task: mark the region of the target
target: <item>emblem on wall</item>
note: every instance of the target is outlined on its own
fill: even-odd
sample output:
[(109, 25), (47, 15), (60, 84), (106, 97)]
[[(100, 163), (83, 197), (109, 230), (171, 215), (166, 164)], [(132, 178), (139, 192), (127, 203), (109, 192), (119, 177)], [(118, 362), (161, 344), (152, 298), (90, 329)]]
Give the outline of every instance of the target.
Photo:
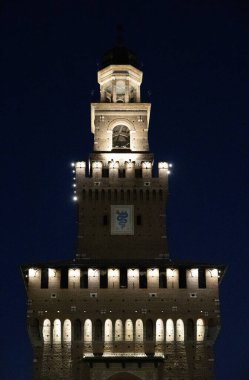
[(111, 205), (111, 234), (114, 235), (133, 235), (134, 233), (134, 220), (133, 205)]

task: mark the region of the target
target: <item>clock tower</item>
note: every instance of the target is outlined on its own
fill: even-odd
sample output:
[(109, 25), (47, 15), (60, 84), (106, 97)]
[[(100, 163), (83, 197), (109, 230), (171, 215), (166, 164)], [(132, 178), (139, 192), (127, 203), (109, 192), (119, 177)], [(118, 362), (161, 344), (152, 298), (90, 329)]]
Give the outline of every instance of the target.
[(74, 183), (74, 200), (77, 206), (78, 226), (77, 248), (74, 260), (23, 265), (22, 270), (28, 297), (28, 309), (27, 316), (29, 336), (34, 350), (34, 379), (49, 380), (59, 379), (86, 380), (102, 379), (107, 380), (209, 380), (213, 379), (213, 346), (220, 327), (218, 286), (225, 270), (224, 266), (207, 263), (180, 262), (170, 259), (167, 242), (167, 229), (165, 213), (168, 191), (168, 179), (171, 164), (159, 161), (158, 168), (153, 168), (154, 158), (149, 146), (148, 136), (151, 104), (142, 101), (140, 89), (143, 77), (136, 56), (128, 49), (120, 45), (105, 53), (98, 75), (100, 90), (100, 101), (91, 105), (91, 131), (94, 135), (94, 146), (87, 165), (85, 161), (79, 161), (72, 164)]

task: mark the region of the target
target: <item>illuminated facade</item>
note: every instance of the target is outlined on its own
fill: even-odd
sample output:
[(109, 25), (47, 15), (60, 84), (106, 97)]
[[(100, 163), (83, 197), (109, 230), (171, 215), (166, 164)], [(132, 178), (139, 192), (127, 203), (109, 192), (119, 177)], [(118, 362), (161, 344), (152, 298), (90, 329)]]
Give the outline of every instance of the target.
[(34, 350), (34, 379), (125, 380), (178, 380), (182, 379), (209, 380), (213, 379), (213, 345), (219, 330), (219, 305), (218, 286), (225, 267), (189, 262), (180, 263), (170, 260), (167, 244), (165, 209), (168, 191), (168, 176), (170, 172), (170, 163), (159, 162), (156, 177), (153, 171), (153, 155), (149, 149), (148, 135), (151, 104), (141, 102), (140, 88), (143, 74), (138, 68), (136, 57), (125, 47), (115, 47), (104, 56), (102, 67), (98, 74), (100, 89), (100, 102), (91, 104), (91, 130), (94, 135), (94, 146), (89, 158), (89, 168), (86, 174), (86, 162), (73, 163), (75, 199), (78, 209), (78, 240), (76, 256), (73, 261), (26, 265), (22, 267), (28, 298), (28, 309), (27, 316), (30, 339)]

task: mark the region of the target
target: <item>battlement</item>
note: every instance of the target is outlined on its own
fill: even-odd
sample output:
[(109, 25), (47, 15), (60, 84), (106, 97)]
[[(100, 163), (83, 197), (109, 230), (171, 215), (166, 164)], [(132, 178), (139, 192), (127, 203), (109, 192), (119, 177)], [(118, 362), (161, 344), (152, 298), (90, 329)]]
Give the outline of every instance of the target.
[(83, 161), (74, 163), (72, 164), (73, 168), (73, 174), (75, 174), (77, 179), (88, 177), (91, 178), (153, 178), (166, 179), (171, 172), (170, 169), (173, 165), (166, 162), (158, 162), (158, 177), (153, 176), (152, 173), (153, 162), (149, 161), (143, 161), (139, 162), (131, 159), (123, 160), (125, 159), (119, 156), (119, 161), (114, 160), (110, 154), (110, 160), (107, 159), (108, 162), (106, 163), (100, 160), (98, 161), (94, 160), (90, 162), (89, 171), (89, 176), (86, 175), (86, 162)]
[[(222, 269), (202, 267), (198, 268), (171, 267), (165, 268), (160, 267), (145, 268), (147, 267), (139, 268), (117, 268), (77, 267), (77, 265), (73, 267), (62, 267), (46, 268), (48, 267), (38, 268), (32, 267), (24, 269), (24, 278), (29, 289), (49, 288), (54, 289), (58, 288), (79, 289), (79, 288), (88, 289), (150, 289), (156, 292), (156, 289), (188, 289), (192, 291), (196, 289), (216, 289), (222, 274)], [(193, 293), (190, 297), (195, 297), (195, 294)], [(152, 293), (151, 297), (154, 297), (154, 293)]]

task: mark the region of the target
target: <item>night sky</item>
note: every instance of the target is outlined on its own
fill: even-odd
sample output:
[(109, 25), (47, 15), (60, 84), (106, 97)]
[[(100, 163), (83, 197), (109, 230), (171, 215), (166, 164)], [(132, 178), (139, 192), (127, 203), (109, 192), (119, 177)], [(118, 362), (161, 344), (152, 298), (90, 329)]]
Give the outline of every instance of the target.
[(173, 162), (174, 166), (170, 181), (170, 193), (167, 211), (169, 241), (171, 258), (224, 264), (228, 267), (220, 289), (222, 320), (221, 331), (216, 344), (215, 380), (249, 379), (249, 368), (248, 215), (249, 114), (248, 107), (249, 83), (249, 1), (235, 1), (133, 0), (121, 1), (76, 0), (40, 1), (4, 0), (0, 6), (0, 35), (1, 57), (0, 69), (1, 191), (2, 231), (1, 244), (1, 321), (1, 380), (31, 380), (32, 353), (26, 330), (26, 296), (20, 270), (20, 264), (61, 259), (71, 259), (75, 252), (77, 230), (75, 205), (72, 201), (72, 176), (70, 162), (76, 160), (87, 160), (93, 141), (90, 131), (90, 101), (98, 101), (97, 72), (103, 53), (116, 44), (116, 24), (123, 24), (125, 44), (139, 55), (144, 74), (143, 99), (153, 102), (149, 135), (151, 148), (157, 160)]

